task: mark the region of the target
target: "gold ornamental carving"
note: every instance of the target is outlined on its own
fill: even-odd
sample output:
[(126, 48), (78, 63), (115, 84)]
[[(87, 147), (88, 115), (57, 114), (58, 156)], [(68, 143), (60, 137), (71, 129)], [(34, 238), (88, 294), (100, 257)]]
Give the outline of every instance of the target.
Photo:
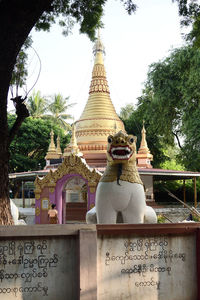
[(40, 215), (40, 208), (38, 207), (36, 207), (35, 211), (35, 215), (38, 216)]
[(50, 187), (49, 190), (50, 193), (54, 193), (55, 189), (55, 187)]
[(38, 201), (40, 199), (41, 189), (41, 182), (39, 178), (37, 176), (34, 183), (34, 184), (36, 188), (35, 187), (34, 194), (35, 192), (35, 197)]
[(87, 166), (81, 158), (72, 154), (72, 155), (65, 157), (63, 163), (59, 166), (57, 170), (53, 172), (52, 169), (42, 180), (37, 177), (34, 183), (35, 185), (35, 192), (37, 192), (38, 200), (40, 197), (41, 191), (46, 187), (48, 187), (50, 192), (54, 192), (56, 185), (57, 181), (67, 174), (78, 174), (80, 175), (88, 181), (88, 185), (92, 187), (96, 187), (101, 177), (100, 173), (96, 172), (94, 169), (92, 170)]
[(106, 144), (104, 145), (80, 145), (79, 147), (81, 151), (95, 151), (93, 150), (98, 151), (106, 151), (107, 147)]
[(41, 191), (40, 192), (35, 190), (34, 193), (35, 191), (35, 199), (38, 200), (40, 199), (40, 195)]
[(76, 132), (77, 137), (86, 136), (90, 135), (91, 136), (104, 136), (108, 137), (107, 136), (115, 133), (115, 130), (109, 130), (103, 129), (101, 130), (81, 130)]
[[(143, 182), (142, 182), (138, 172), (137, 169), (136, 165), (128, 165), (128, 164), (123, 166), (122, 173), (120, 177), (120, 180), (126, 181), (131, 183), (135, 183), (142, 184), (143, 186)], [(117, 180), (117, 165), (108, 165), (102, 177), (101, 181), (104, 182), (112, 182)]]
[(96, 183), (91, 183), (90, 182), (89, 187), (91, 193), (95, 193), (97, 185)]
[(52, 193), (55, 191), (56, 183), (55, 178), (56, 180), (55, 176), (52, 175), (54, 174), (50, 169), (51, 175), (49, 181), (47, 185), (51, 194)]
[(101, 127), (99, 128), (105, 127), (101, 124), (97, 123), (92, 123), (87, 127), (92, 128), (96, 128)]

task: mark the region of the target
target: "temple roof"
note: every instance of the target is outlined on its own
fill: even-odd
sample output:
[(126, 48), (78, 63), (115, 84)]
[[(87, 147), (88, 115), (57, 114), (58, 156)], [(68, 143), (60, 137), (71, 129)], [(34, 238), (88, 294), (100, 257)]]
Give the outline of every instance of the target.
[[(140, 175), (152, 175), (154, 178), (154, 180), (172, 180), (189, 179), (196, 178), (200, 177), (200, 172), (186, 171), (171, 170), (161, 169), (157, 169), (151, 168), (153, 169), (138, 168), (138, 171)], [(38, 176), (42, 178), (44, 176), (50, 172), (50, 169), (43, 169), (45, 170), (31, 171), (14, 173), (10, 173), (9, 176), (10, 179), (16, 179), (33, 180)], [(106, 168), (97, 168), (98, 171), (103, 173), (105, 169)]]

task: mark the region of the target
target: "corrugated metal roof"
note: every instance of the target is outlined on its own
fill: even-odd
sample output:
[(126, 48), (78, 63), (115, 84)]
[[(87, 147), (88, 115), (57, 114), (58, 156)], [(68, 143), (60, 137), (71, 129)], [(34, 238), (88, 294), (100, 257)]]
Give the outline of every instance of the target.
[[(187, 171), (171, 170), (162, 169), (150, 168), (138, 168), (139, 174), (142, 175), (150, 175), (154, 177), (154, 180), (171, 180), (186, 179), (190, 179), (196, 177), (200, 177), (200, 173), (198, 172)], [(13, 173), (9, 174), (9, 178), (12, 179), (19, 179), (30, 180), (30, 179), (34, 180), (37, 176), (42, 177), (46, 175), (50, 170), (51, 169), (43, 169), (45, 170), (41, 170), (24, 172)], [(95, 168), (102, 173), (106, 169), (104, 168)], [(56, 169), (51, 170), (55, 172)]]

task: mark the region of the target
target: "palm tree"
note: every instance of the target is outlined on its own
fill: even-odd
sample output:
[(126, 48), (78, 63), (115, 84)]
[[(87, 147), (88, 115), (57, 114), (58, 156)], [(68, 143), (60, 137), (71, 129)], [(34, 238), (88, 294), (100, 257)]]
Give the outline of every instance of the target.
[(41, 92), (39, 91), (35, 92), (35, 90), (32, 95), (27, 101), (27, 107), (29, 111), (31, 117), (32, 116), (34, 118), (44, 118), (47, 111), (47, 99), (41, 96)]
[(53, 123), (58, 125), (66, 131), (70, 130), (71, 128), (70, 124), (65, 120), (72, 119), (73, 119), (72, 115), (71, 115), (68, 113), (66, 113), (69, 108), (73, 107), (76, 103), (74, 103), (68, 104), (69, 97), (64, 98), (59, 92), (58, 94), (56, 94), (52, 97), (50, 98), (53, 100), (51, 104), (48, 107), (48, 111), (50, 112), (50, 116), (49, 116)]

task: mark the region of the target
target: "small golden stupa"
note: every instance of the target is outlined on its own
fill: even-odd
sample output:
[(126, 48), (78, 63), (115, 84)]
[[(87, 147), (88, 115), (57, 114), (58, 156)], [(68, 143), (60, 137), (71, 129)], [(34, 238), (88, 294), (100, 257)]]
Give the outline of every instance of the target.
[(111, 100), (110, 95), (103, 58), (103, 54), (105, 53), (103, 44), (100, 38), (100, 34), (98, 32), (98, 37), (93, 50), (95, 57), (94, 65), (92, 73), (92, 78), (89, 93), (89, 97), (82, 114), (80, 118), (76, 123), (76, 135), (78, 148), (82, 152), (84, 157), (89, 165), (93, 167), (105, 167), (106, 161), (107, 138), (110, 134), (114, 134), (118, 131), (121, 130), (125, 131), (123, 122), (119, 118), (116, 112)]
[(76, 130), (75, 124), (73, 124), (72, 127), (72, 134), (70, 142), (64, 150), (64, 154), (63, 155), (64, 157), (69, 156), (72, 154), (79, 156), (83, 156), (83, 155), (80, 151), (77, 144), (75, 132)]
[(58, 137), (57, 142), (57, 149), (54, 142), (54, 133), (52, 129), (50, 134), (51, 138), (51, 139), (47, 154), (46, 155), (45, 159), (47, 160), (56, 159), (60, 159), (62, 155), (62, 153), (60, 147), (60, 141)]
[(60, 157), (59, 158), (63, 157), (62, 156), (62, 151), (60, 145), (60, 138), (58, 135), (57, 140), (57, 144), (56, 151)]
[(141, 168), (152, 168), (151, 162), (153, 159), (153, 155), (151, 154), (147, 144), (146, 137), (146, 132), (144, 124), (144, 120), (143, 123), (143, 127), (141, 133), (142, 133), (142, 137), (140, 147), (137, 154), (137, 166)]

